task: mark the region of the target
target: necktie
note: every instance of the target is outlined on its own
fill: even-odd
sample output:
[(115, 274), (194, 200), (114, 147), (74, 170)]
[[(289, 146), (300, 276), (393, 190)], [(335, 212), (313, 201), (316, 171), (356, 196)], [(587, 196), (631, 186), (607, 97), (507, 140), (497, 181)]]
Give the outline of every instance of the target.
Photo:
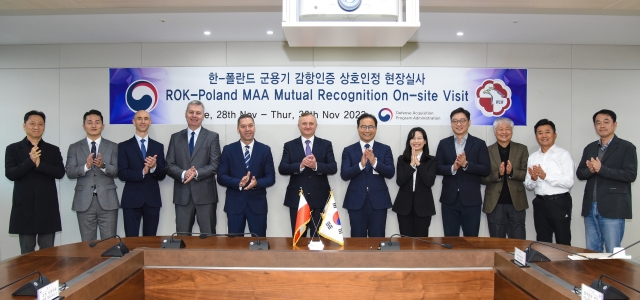
[[(365, 171), (368, 172), (371, 170), (371, 165), (369, 161), (367, 160), (365, 168)], [(369, 144), (365, 144), (365, 149), (369, 150), (370, 146)]]
[(307, 140), (305, 141), (306, 145), (305, 152), (306, 156), (312, 155), (311, 154), (312, 152), (310, 146), (310, 142), (312, 141), (308, 140)]
[(248, 170), (249, 168), (250, 154), (249, 150), (250, 146), (246, 145), (248, 146), (245, 146), (246, 151), (245, 149), (244, 155), (245, 165)]
[[(91, 143), (92, 147), (91, 145), (91, 153), (93, 154), (92, 158), (95, 159), (96, 159), (97, 155), (96, 154), (96, 143), (97, 142), (93, 141)], [(92, 165), (92, 168), (95, 168), (95, 165)]]
[(140, 140), (141, 144), (141, 149), (143, 160), (146, 158), (146, 151), (147, 153), (145, 145), (145, 139), (142, 139)]
[(191, 138), (189, 142), (189, 147), (190, 155), (192, 155), (194, 148), (195, 140), (194, 142), (195, 138), (195, 132), (192, 132), (191, 134)]

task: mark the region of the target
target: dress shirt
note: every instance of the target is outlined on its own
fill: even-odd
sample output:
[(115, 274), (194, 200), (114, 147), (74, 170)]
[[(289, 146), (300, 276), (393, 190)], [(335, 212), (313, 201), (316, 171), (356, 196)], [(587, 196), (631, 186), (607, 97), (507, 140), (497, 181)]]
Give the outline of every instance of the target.
[[(99, 151), (99, 146), (101, 141), (101, 137), (100, 137), (94, 141), (87, 137), (86, 139), (87, 141), (89, 152), (91, 152), (92, 144), (90, 143), (95, 142), (96, 150), (96, 158)], [(87, 168), (85, 162), (84, 167), (84, 173), (85, 173), (91, 168)], [(106, 168), (100, 168), (104, 173), (105, 169)]]
[[(374, 141), (375, 140), (371, 140), (371, 141), (367, 143), (361, 140), (360, 139), (360, 143), (363, 154), (366, 149), (365, 145), (369, 143), (370, 149), (373, 149)], [(376, 161), (374, 165), (372, 165), (373, 170), (373, 174), (378, 174), (378, 172), (374, 170), (377, 165), (378, 159), (376, 156)], [(360, 165), (360, 162), (359, 164), (360, 170), (364, 170), (365, 166)], [(374, 154), (375, 156), (375, 153)]]
[[(241, 148), (241, 153), (243, 158), (247, 149), (244, 147), (249, 146), (249, 150), (248, 148), (250, 158), (249, 162), (251, 162), (252, 156), (252, 151), (254, 146), (255, 140), (254, 138), (251, 143), (249, 145), (243, 144), (245, 143), (241, 140), (239, 141)], [(241, 191), (245, 188), (241, 186), (239, 188)], [(249, 180), (246, 184), (250, 183), (251, 179), (250, 177)]]
[[(415, 193), (415, 188), (417, 172), (417, 166), (412, 166), (412, 168), (416, 171), (414, 172), (413, 173), (413, 189), (412, 189)], [(421, 153), (417, 155), (417, 159), (419, 163), (421, 158), (421, 157), (423, 153), (422, 151)]]
[[(195, 135), (193, 136), (194, 142), (193, 140), (194, 147), (195, 147), (199, 133), (200, 132), (202, 127), (201, 126), (196, 129), (197, 130), (191, 130), (188, 126), (187, 131), (187, 144), (188, 146), (191, 138), (191, 133), (195, 131)], [(181, 177), (181, 178), (183, 182), (185, 181), (185, 177), (184, 176), (186, 172), (186, 170), (182, 172)], [(195, 179), (197, 179), (198, 175), (198, 173), (196, 169), (196, 174), (194, 178)], [(148, 143), (147, 141), (147, 146), (145, 147), (148, 147)], [(139, 139), (138, 142), (139, 144)]]
[[(149, 140), (148, 135), (145, 137), (139, 137), (137, 134), (133, 136), (136, 138), (139, 147), (141, 150), (142, 145), (141, 143), (141, 139), (145, 139), (145, 147), (148, 151), (149, 147)], [(153, 173), (156, 169), (156, 167), (155, 167), (151, 169), (150, 168), (149, 173)], [(143, 178), (145, 174), (143, 172)], [(144, 159), (146, 159), (145, 157)]]
[[(301, 140), (304, 151), (305, 149), (305, 155), (306, 153), (306, 140), (308, 140), (310, 141), (309, 145), (311, 152), (313, 149), (315, 135), (308, 139), (302, 136), (301, 135)], [(303, 166), (301, 169), (300, 167), (300, 172), (303, 172), (304, 168)], [(312, 170), (317, 171), (317, 165), (316, 163), (316, 168)]]
[[(462, 139), (462, 142), (460, 143), (459, 144), (458, 139), (454, 134), (453, 136), (455, 149), (456, 151), (456, 155), (459, 155), (463, 153), (466, 145), (466, 142), (468, 138), (468, 132), (467, 132)], [(458, 170), (455, 170), (453, 165), (452, 164), (451, 169), (452, 175), (456, 175), (457, 171)], [(466, 168), (463, 168), (463, 170), (466, 170)]]
[(533, 190), (536, 195), (555, 195), (569, 192), (574, 183), (575, 165), (568, 151), (554, 144), (545, 154), (540, 149), (529, 156), (528, 160), (527, 167), (531, 168), (535, 165), (540, 165), (546, 174), (545, 179), (538, 178), (535, 182), (527, 171), (525, 179), (525, 185), (528, 190)]

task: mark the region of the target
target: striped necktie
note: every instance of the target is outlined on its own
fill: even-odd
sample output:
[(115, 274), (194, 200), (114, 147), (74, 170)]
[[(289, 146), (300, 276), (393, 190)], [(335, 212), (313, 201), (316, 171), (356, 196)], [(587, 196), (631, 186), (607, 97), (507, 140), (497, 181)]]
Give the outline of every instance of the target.
[(250, 154), (249, 150), (250, 146), (246, 145), (248, 146), (245, 146), (246, 151), (245, 149), (244, 155), (245, 165), (248, 170), (249, 168)]

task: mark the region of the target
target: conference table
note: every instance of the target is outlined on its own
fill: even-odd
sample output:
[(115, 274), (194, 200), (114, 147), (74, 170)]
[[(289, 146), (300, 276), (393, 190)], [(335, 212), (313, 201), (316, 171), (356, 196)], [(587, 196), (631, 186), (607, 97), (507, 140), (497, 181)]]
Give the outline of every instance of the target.
[[(180, 236), (187, 246), (176, 249), (161, 248), (162, 241), (171, 237), (132, 237), (121, 239), (131, 251), (120, 258), (100, 257), (103, 252), (118, 243), (117, 239), (106, 240), (92, 248), (85, 242), (63, 245), (38, 251), (3, 261), (0, 265), (0, 287), (37, 270), (52, 281), (56, 280), (69, 286), (60, 294), (67, 299), (246, 299), (375, 299), (384, 298), (401, 299), (416, 298), (451, 299), (581, 299), (568, 286), (588, 285), (602, 274), (607, 274), (632, 287), (640, 287), (640, 266), (624, 260), (596, 260), (576, 261), (567, 259), (568, 253), (535, 243), (533, 247), (552, 261), (535, 263), (535, 267), (522, 267), (513, 263), (515, 246), (524, 250), (532, 241), (510, 239), (475, 237), (442, 237), (424, 238), (427, 242), (406, 238), (393, 238), (392, 243), (399, 243), (400, 251), (377, 251), (381, 242), (388, 243), (390, 238), (346, 238), (343, 246), (322, 238), (325, 250), (319, 251), (308, 250), (309, 238), (301, 238), (296, 247), (292, 246), (292, 238), (272, 237), (260, 239), (269, 242), (270, 250), (249, 250), (249, 244), (258, 242), (255, 237), (216, 237)], [(34, 299), (27, 296), (11, 296), (11, 292), (38, 276), (34, 275), (0, 291), (0, 299)], [(639, 297), (637, 293), (614, 282), (607, 282), (633, 299)], [(556, 244), (552, 246), (571, 252), (589, 252), (584, 249)], [(451, 250), (438, 244), (451, 244)]]

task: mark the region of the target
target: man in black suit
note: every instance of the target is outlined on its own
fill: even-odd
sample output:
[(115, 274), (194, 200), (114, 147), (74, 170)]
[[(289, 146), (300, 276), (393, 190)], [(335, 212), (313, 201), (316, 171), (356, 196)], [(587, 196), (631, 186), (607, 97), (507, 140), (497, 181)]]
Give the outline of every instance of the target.
[(55, 238), (55, 232), (61, 231), (61, 221), (55, 180), (63, 177), (65, 172), (63, 161), (59, 148), (43, 141), (42, 136), (45, 129), (45, 113), (37, 111), (30, 111), (25, 114), (23, 128), (27, 136), (21, 141), (7, 146), (5, 158), (5, 175), (9, 180), (14, 181), (13, 197), (9, 228), (9, 234), (18, 234), (22, 254), (33, 252), (37, 241), (40, 249), (53, 247)]
[(327, 175), (337, 174), (337, 164), (335, 160), (331, 142), (315, 136), (315, 132), (317, 128), (317, 122), (315, 116), (310, 113), (304, 113), (299, 117), (298, 128), (302, 136), (285, 143), (282, 158), (278, 168), (280, 175), (291, 175), (285, 198), (284, 205), (289, 207), (292, 233), (295, 233), (295, 229), (299, 200), (299, 190), (303, 189), (305, 198), (312, 211), (312, 220), (309, 224), (308, 229), (300, 236), (306, 236), (306, 232), (310, 232), (311, 237), (315, 237), (317, 229), (316, 225), (320, 223), (320, 215), (328, 199), (331, 188), (329, 184)]
[(123, 212), (124, 226), (126, 237), (139, 236), (141, 218), (143, 221), (142, 236), (155, 236), (157, 231), (162, 203), (158, 181), (164, 179), (166, 175), (163, 144), (149, 138), (148, 131), (152, 121), (150, 115), (147, 111), (141, 110), (134, 115), (133, 122), (136, 132), (133, 138), (118, 144), (118, 176), (121, 181), (126, 181), (121, 200), (121, 205)]
[(612, 252), (614, 247), (620, 247), (624, 232), (625, 219), (632, 219), (631, 183), (635, 181), (637, 176), (637, 156), (636, 147), (628, 141), (619, 138), (614, 134), (617, 126), (616, 115), (613, 111), (604, 109), (597, 112), (593, 115), (594, 127), (600, 139), (591, 143), (585, 147), (576, 174), (579, 180), (588, 180), (585, 187), (582, 208), (582, 214), (584, 218), (587, 249), (602, 252), (605, 245), (607, 252)]
[(454, 135), (441, 140), (438, 146), (436, 154), (437, 166), (437, 174), (443, 176), (441, 197), (443, 226), (445, 236), (459, 236), (461, 226), (464, 236), (478, 236), (481, 215), (482, 199), (480, 188), (480, 182), (481, 178), (489, 175), (491, 170), (489, 153), (485, 142), (477, 137), (471, 136), (468, 132), (471, 123), (469, 111), (459, 108), (450, 113), (451, 125)]

